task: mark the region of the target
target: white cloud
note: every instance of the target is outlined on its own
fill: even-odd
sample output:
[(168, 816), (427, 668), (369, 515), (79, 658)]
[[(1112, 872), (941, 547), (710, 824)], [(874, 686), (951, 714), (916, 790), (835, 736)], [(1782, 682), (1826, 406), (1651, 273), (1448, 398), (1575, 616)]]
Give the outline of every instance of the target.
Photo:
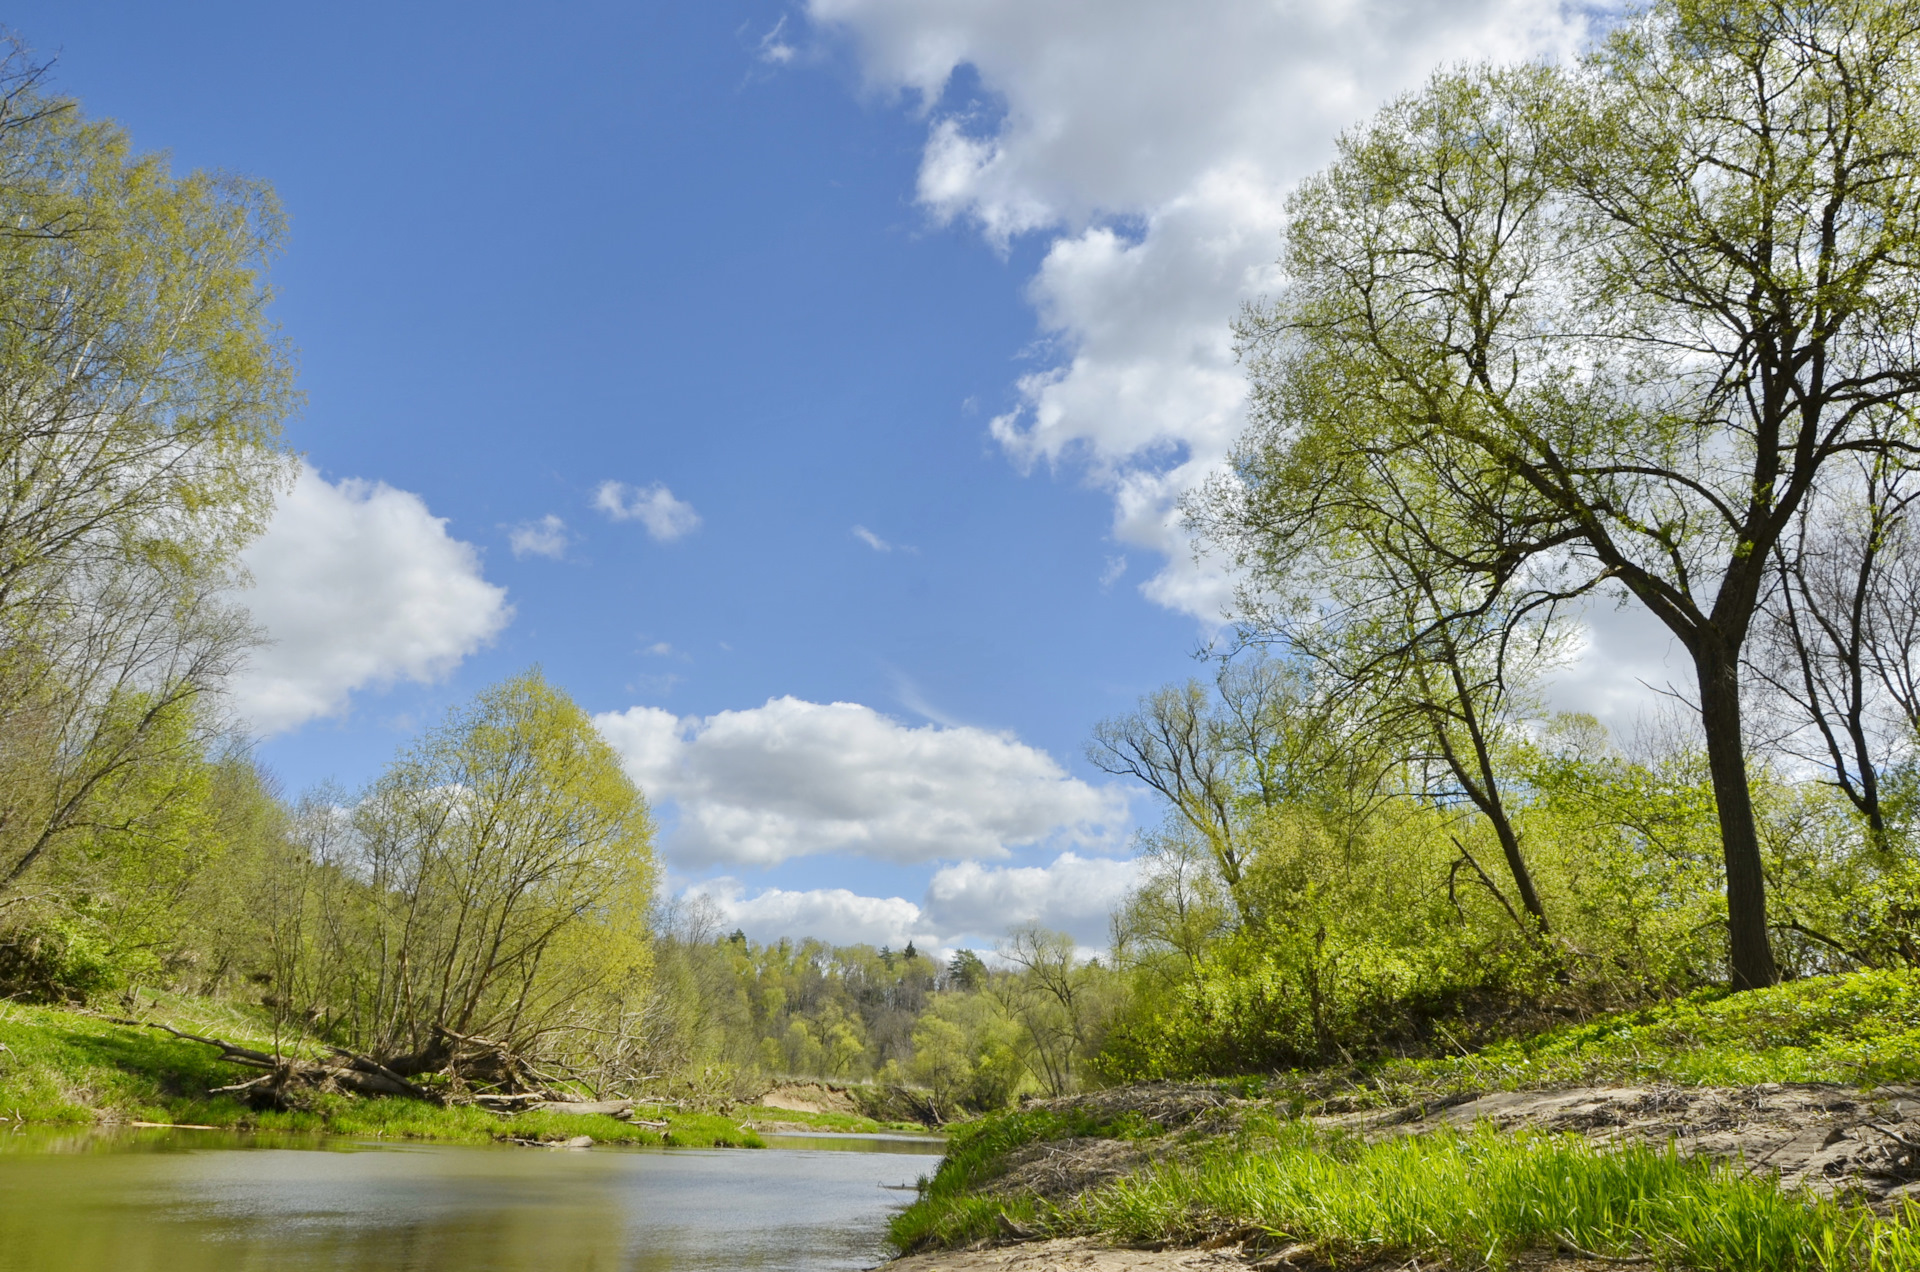
[(819, 704), (781, 696), (758, 708), (682, 718), (660, 708), (637, 707), (596, 717), (596, 724), (621, 753), (628, 772), (651, 798), (672, 800), (679, 818), (668, 848), (678, 862), (773, 864), (796, 856), (841, 852), (898, 863), (1007, 857), (1010, 848), (1059, 840), (1079, 844), (1109, 843), (1126, 822), (1128, 797), (1116, 786), (1097, 788), (1070, 776), (1052, 757), (1004, 733), (932, 724), (911, 729), (865, 706), (849, 703)]
[(248, 548), (243, 558), (255, 582), (241, 597), (273, 643), (257, 651), (232, 688), (235, 711), (262, 735), (284, 731), (307, 720), (344, 711), (354, 691), (408, 680), (430, 684), (493, 638), (512, 617), (504, 589), (485, 581), (475, 547), (451, 537), (418, 495), (353, 478), (333, 484), (304, 466), (291, 492), (278, 505), (268, 532)]
[(866, 943), (900, 948), (910, 941), (929, 951), (990, 944), (1015, 926), (1032, 923), (1070, 933), (1086, 950), (1106, 943), (1109, 915), (1138, 879), (1138, 861), (1081, 857), (1066, 851), (1045, 867), (985, 867), (969, 861), (937, 871), (919, 905), (902, 897), (869, 897), (841, 888), (801, 890), (766, 889), (748, 898), (738, 880), (725, 878), (690, 886), (683, 895), (709, 897), (726, 928), (739, 928), (756, 941), (812, 936), (836, 944)]
[[(969, 221), (993, 242), (1039, 230), (1055, 235), (1028, 292), (1059, 360), (1017, 382), (1017, 406), (992, 422), (992, 432), (1016, 463), (1076, 464), (1113, 495), (1115, 540), (1160, 554), (1167, 564), (1141, 587), (1157, 603), (1217, 622), (1232, 590), (1215, 566), (1194, 562), (1174, 501), (1219, 465), (1243, 420), (1244, 385), (1232, 353), (1228, 322), (1243, 303), (1274, 287), (1285, 191), (1330, 158), (1335, 135), (1447, 62), (1565, 53), (1583, 37), (1579, 13), (1552, 0), (1226, 0), (1203, 5), (1113, 0), (1096, 8), (1050, 0), (809, 0), (814, 26), (850, 38), (873, 87), (915, 95), (929, 118), (916, 195), (937, 219)], [(960, 68), (976, 71), (987, 103), (943, 100)]]
[(640, 520), (653, 540), (664, 542), (676, 541), (701, 525), (701, 519), (690, 503), (677, 499), (664, 484), (656, 483), (645, 489), (610, 480), (604, 482), (596, 489), (593, 505), (615, 521)]
[(1582, 617), (1579, 656), (1550, 677), (1546, 688), (1548, 708), (1558, 711), (1577, 711), (1592, 714), (1623, 742), (1635, 734), (1651, 714), (1671, 709), (1676, 692), (1688, 701), (1698, 700), (1692, 662), (1669, 629), (1637, 603), (1623, 607), (1611, 598), (1595, 597)]
[(926, 947), (938, 944), (937, 936), (923, 924), (921, 907), (906, 899), (863, 896), (842, 888), (795, 891), (768, 888), (747, 899), (736, 880), (722, 879), (689, 887), (684, 895), (709, 897), (719, 913), (723, 928), (738, 928), (756, 942), (811, 936), (835, 945), (864, 943), (902, 948), (911, 940)]
[(1009, 927), (1032, 922), (1071, 933), (1083, 945), (1101, 944), (1107, 934), (1109, 917), (1139, 879), (1138, 859), (1085, 858), (1066, 851), (1045, 867), (989, 867), (968, 861), (941, 868), (932, 878), (925, 897), (925, 914), (934, 930), (948, 934), (1002, 935)]
[(890, 553), (894, 546), (872, 531), (861, 525), (855, 525), (852, 529), (853, 535), (875, 551), (883, 553)]
[(570, 540), (563, 520), (556, 515), (548, 514), (536, 521), (524, 522), (510, 528), (509, 544), (515, 559), (524, 559), (530, 556), (541, 556), (556, 560), (562, 558)]

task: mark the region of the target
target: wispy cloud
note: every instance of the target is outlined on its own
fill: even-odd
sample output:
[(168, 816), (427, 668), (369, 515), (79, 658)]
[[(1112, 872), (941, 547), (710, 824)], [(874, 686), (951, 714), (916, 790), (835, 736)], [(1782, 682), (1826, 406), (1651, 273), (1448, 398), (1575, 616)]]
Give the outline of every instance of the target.
[(886, 553), (893, 551), (893, 545), (863, 525), (855, 525), (852, 529), (852, 534), (877, 552)]
[(548, 514), (535, 521), (524, 522), (510, 528), (509, 542), (512, 553), (516, 559), (538, 556), (558, 560), (562, 558), (570, 540), (563, 520), (556, 515)]
[(661, 542), (669, 542), (688, 535), (701, 524), (701, 519), (690, 503), (676, 498), (664, 484), (658, 482), (644, 489), (609, 479), (598, 486), (593, 501), (594, 507), (616, 521), (638, 520), (643, 523), (650, 537)]
[(788, 19), (783, 15), (758, 43), (757, 54), (761, 61), (770, 65), (783, 66), (790, 63), (796, 58), (798, 50), (783, 38)]

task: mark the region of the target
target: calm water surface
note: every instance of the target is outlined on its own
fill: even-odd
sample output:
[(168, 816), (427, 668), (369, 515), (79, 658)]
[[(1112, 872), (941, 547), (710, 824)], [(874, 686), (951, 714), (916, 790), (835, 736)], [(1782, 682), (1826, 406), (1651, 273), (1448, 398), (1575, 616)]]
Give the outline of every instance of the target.
[(689, 1272), (728, 1269), (826, 1270), (870, 1267), (884, 1257), (883, 1225), (910, 1194), (883, 1189), (931, 1172), (938, 1142), (774, 1135), (767, 1150), (536, 1149), (256, 1139), (216, 1132), (152, 1131), (0, 1137), (0, 1269), (4, 1272), (367, 1272), (404, 1269), (413, 1272)]

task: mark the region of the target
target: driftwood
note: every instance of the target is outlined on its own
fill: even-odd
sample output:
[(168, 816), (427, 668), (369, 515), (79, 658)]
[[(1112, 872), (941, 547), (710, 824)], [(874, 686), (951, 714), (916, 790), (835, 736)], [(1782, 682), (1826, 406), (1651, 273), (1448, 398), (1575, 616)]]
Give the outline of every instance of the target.
[[(543, 1074), (503, 1044), (437, 1027), (432, 1048), (385, 1062), (335, 1046), (328, 1047), (329, 1059), (276, 1055), (214, 1037), (185, 1031), (158, 1022), (103, 1016), (112, 1023), (138, 1028), (151, 1028), (219, 1050), (221, 1060), (260, 1072), (256, 1077), (213, 1089), (212, 1093), (242, 1096), (251, 1102), (286, 1107), (307, 1091), (341, 1091), (370, 1096), (401, 1096), (439, 1104), (474, 1104), (498, 1112), (540, 1111), (608, 1115), (635, 1124), (665, 1131), (668, 1122), (634, 1118), (632, 1099), (592, 1101), (572, 1097), (548, 1085), (552, 1075)], [(409, 1079), (430, 1073), (450, 1079), (446, 1090), (430, 1088)], [(474, 1081), (508, 1087), (503, 1091), (473, 1091), (467, 1084)]]
[(218, 1038), (187, 1032), (156, 1022), (104, 1017), (112, 1023), (139, 1028), (153, 1028), (186, 1040), (217, 1048), (223, 1061), (264, 1071), (259, 1078), (215, 1089), (215, 1093), (245, 1094), (254, 1099), (267, 1098), (283, 1105), (292, 1089), (342, 1090), (369, 1095), (398, 1095), (436, 1103), (442, 1102), (437, 1094), (408, 1080), (374, 1059), (332, 1046), (332, 1059), (308, 1059), (282, 1055), (277, 1056)]

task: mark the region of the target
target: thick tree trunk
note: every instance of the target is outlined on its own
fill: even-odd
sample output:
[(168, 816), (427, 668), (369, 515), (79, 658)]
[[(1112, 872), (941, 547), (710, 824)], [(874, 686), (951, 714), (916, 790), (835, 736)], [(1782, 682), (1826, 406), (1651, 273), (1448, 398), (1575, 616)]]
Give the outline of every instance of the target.
[(1734, 991), (1766, 987), (1779, 980), (1768, 931), (1765, 880), (1748, 777), (1742, 729), (1737, 659), (1707, 649), (1695, 654), (1702, 715), (1711, 779), (1717, 805), (1725, 866), (1731, 981)]

